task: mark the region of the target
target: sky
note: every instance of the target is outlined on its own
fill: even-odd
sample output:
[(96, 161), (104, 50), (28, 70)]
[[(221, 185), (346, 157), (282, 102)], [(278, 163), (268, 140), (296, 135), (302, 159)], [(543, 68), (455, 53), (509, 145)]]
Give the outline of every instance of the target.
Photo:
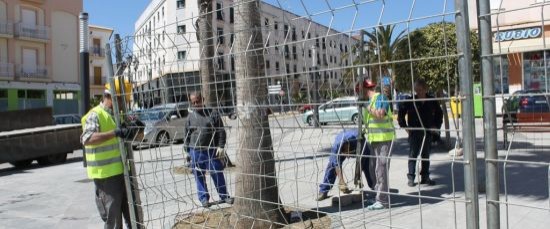
[[(306, 8), (313, 20), (325, 25), (329, 25), (339, 31), (344, 31), (356, 30), (360, 28), (371, 29), (379, 23), (385, 24), (390, 23), (397, 23), (396, 28), (398, 31), (417, 28), (432, 22), (445, 20), (448, 21), (453, 21), (453, 16), (433, 16), (452, 12), (453, 0), (388, 0), (384, 1), (360, 0), (264, 0), (267, 2), (300, 15), (306, 15)], [(151, 0), (84, 0), (84, 11), (88, 12), (90, 17), (90, 24), (112, 28), (123, 37), (134, 34), (134, 23)], [(415, 20), (408, 24), (407, 20), (411, 14), (411, 18), (425, 18), (421, 20)], [(352, 1), (360, 4), (357, 8), (348, 6), (352, 5)], [(334, 9), (334, 16), (331, 12), (330, 9)]]

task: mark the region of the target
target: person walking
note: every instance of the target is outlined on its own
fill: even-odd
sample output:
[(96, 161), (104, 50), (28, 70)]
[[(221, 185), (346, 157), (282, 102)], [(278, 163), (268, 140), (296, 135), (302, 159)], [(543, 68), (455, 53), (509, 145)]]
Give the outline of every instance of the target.
[(389, 156), (391, 144), (395, 137), (395, 132), (393, 124), (393, 117), (388, 100), (383, 94), (375, 92), (376, 85), (370, 79), (366, 79), (357, 86), (359, 87), (363, 87), (365, 96), (369, 101), (367, 106), (363, 110), (363, 121), (365, 126), (364, 131), (367, 136), (367, 141), (371, 148), (371, 152), (373, 152), (376, 158), (375, 174), (376, 178), (376, 183), (375, 187), (376, 195), (375, 202), (367, 207), (367, 210), (380, 210), (388, 207), (388, 195), (389, 191), (388, 182), (388, 173), (390, 161)]
[(117, 128), (113, 116), (111, 91), (105, 90), (103, 96), (102, 102), (97, 106), (93, 108), (81, 119), (83, 132), (80, 138), (81, 142), (84, 146), (84, 155), (86, 162), (87, 174), (89, 178), (93, 180), (95, 187), (95, 195), (96, 203), (100, 216), (105, 223), (104, 229), (119, 229), (123, 228), (123, 216), (127, 228), (131, 228), (130, 223), (129, 207), (123, 174), (124, 171), (119, 146), (119, 137), (127, 137), (129, 132), (127, 128)]
[[(343, 175), (342, 168), (343, 163), (346, 158), (355, 156), (359, 134), (357, 130), (345, 130), (336, 136), (332, 145), (331, 152), (323, 180), (319, 187), (319, 194), (316, 201), (321, 201), (328, 198), (328, 194), (338, 176), (339, 181), (339, 189), (342, 193), (347, 194), (352, 192), (348, 188)], [(373, 187), (373, 183), (369, 171), (369, 157), (361, 157), (361, 169), (365, 176), (370, 187)], [(361, 156), (370, 155), (369, 147), (363, 147)]]
[[(430, 161), (429, 160), (433, 133), (430, 129), (437, 129), (439, 124), (437, 120), (442, 120), (443, 114), (441, 108), (435, 99), (434, 101), (432, 96), (427, 95), (427, 83), (422, 79), (417, 79), (414, 84), (414, 88), (415, 94), (414, 99), (419, 101), (405, 102), (398, 113), (398, 124), (408, 132), (409, 151), (408, 172), (407, 176), (408, 180), (407, 185), (411, 187), (417, 185), (414, 183), (417, 158), (420, 154), (421, 159), (420, 184), (433, 185), (437, 183), (430, 179), (429, 172)], [(421, 128), (419, 129), (406, 129), (408, 128)]]
[(190, 100), (192, 107), (192, 111), (189, 115), (184, 131), (185, 135), (184, 146), (184, 154), (190, 156), (191, 168), (194, 175), (198, 191), (198, 197), (203, 207), (208, 207), (211, 205), (210, 198), (205, 180), (205, 172), (209, 173), (217, 190), (221, 201), (232, 205), (234, 200), (228, 193), (223, 172), (225, 165), (224, 161), (227, 156), (224, 149), (226, 142), (226, 134), (220, 114), (215, 110), (204, 106), (203, 102), (203, 98), (200, 92), (195, 92), (190, 95)]

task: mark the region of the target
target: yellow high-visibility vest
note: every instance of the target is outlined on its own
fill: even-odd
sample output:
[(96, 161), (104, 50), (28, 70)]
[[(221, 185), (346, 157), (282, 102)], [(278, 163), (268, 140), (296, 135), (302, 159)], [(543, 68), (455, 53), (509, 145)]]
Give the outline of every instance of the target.
[[(366, 128), (365, 132), (367, 135), (367, 139), (369, 143), (376, 142), (381, 142), (390, 141), (395, 138), (395, 130), (393, 124), (393, 116), (390, 108), (386, 112), (386, 116), (382, 119), (375, 119), (369, 112), (367, 108), (363, 110), (364, 123), (366, 124)], [(371, 100), (368, 107), (374, 107), (380, 93), (376, 93)]]
[[(90, 145), (85, 145), (85, 158), (87, 165), (87, 174), (90, 179), (102, 179), (121, 174), (123, 174), (123, 167), (120, 150), (119, 149), (119, 141), (117, 137), (114, 137), (100, 144)], [(99, 118), (100, 132), (107, 132), (116, 129), (116, 125), (112, 115), (108, 113), (105, 109), (98, 105), (89, 111), (81, 120), (83, 129), (84, 128), (86, 120), (90, 113), (91, 112), (95, 112)]]

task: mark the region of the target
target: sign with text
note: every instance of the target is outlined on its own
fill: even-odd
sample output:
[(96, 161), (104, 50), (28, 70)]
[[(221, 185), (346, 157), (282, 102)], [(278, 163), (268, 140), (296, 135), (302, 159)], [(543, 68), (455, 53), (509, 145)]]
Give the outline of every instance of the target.
[(528, 28), (522, 28), (516, 29), (506, 30), (495, 32), (495, 42), (517, 40), (535, 38), (537, 38), (541, 36), (543, 31), (541, 27), (530, 27)]

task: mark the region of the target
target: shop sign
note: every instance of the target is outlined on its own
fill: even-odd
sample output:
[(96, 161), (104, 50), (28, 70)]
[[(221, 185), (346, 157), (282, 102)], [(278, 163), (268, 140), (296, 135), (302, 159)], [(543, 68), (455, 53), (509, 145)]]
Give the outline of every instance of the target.
[(528, 28), (524, 28), (508, 30), (500, 31), (495, 33), (495, 41), (498, 42), (502, 41), (519, 40), (524, 39), (537, 38), (541, 36), (542, 34), (542, 27), (532, 27)]

